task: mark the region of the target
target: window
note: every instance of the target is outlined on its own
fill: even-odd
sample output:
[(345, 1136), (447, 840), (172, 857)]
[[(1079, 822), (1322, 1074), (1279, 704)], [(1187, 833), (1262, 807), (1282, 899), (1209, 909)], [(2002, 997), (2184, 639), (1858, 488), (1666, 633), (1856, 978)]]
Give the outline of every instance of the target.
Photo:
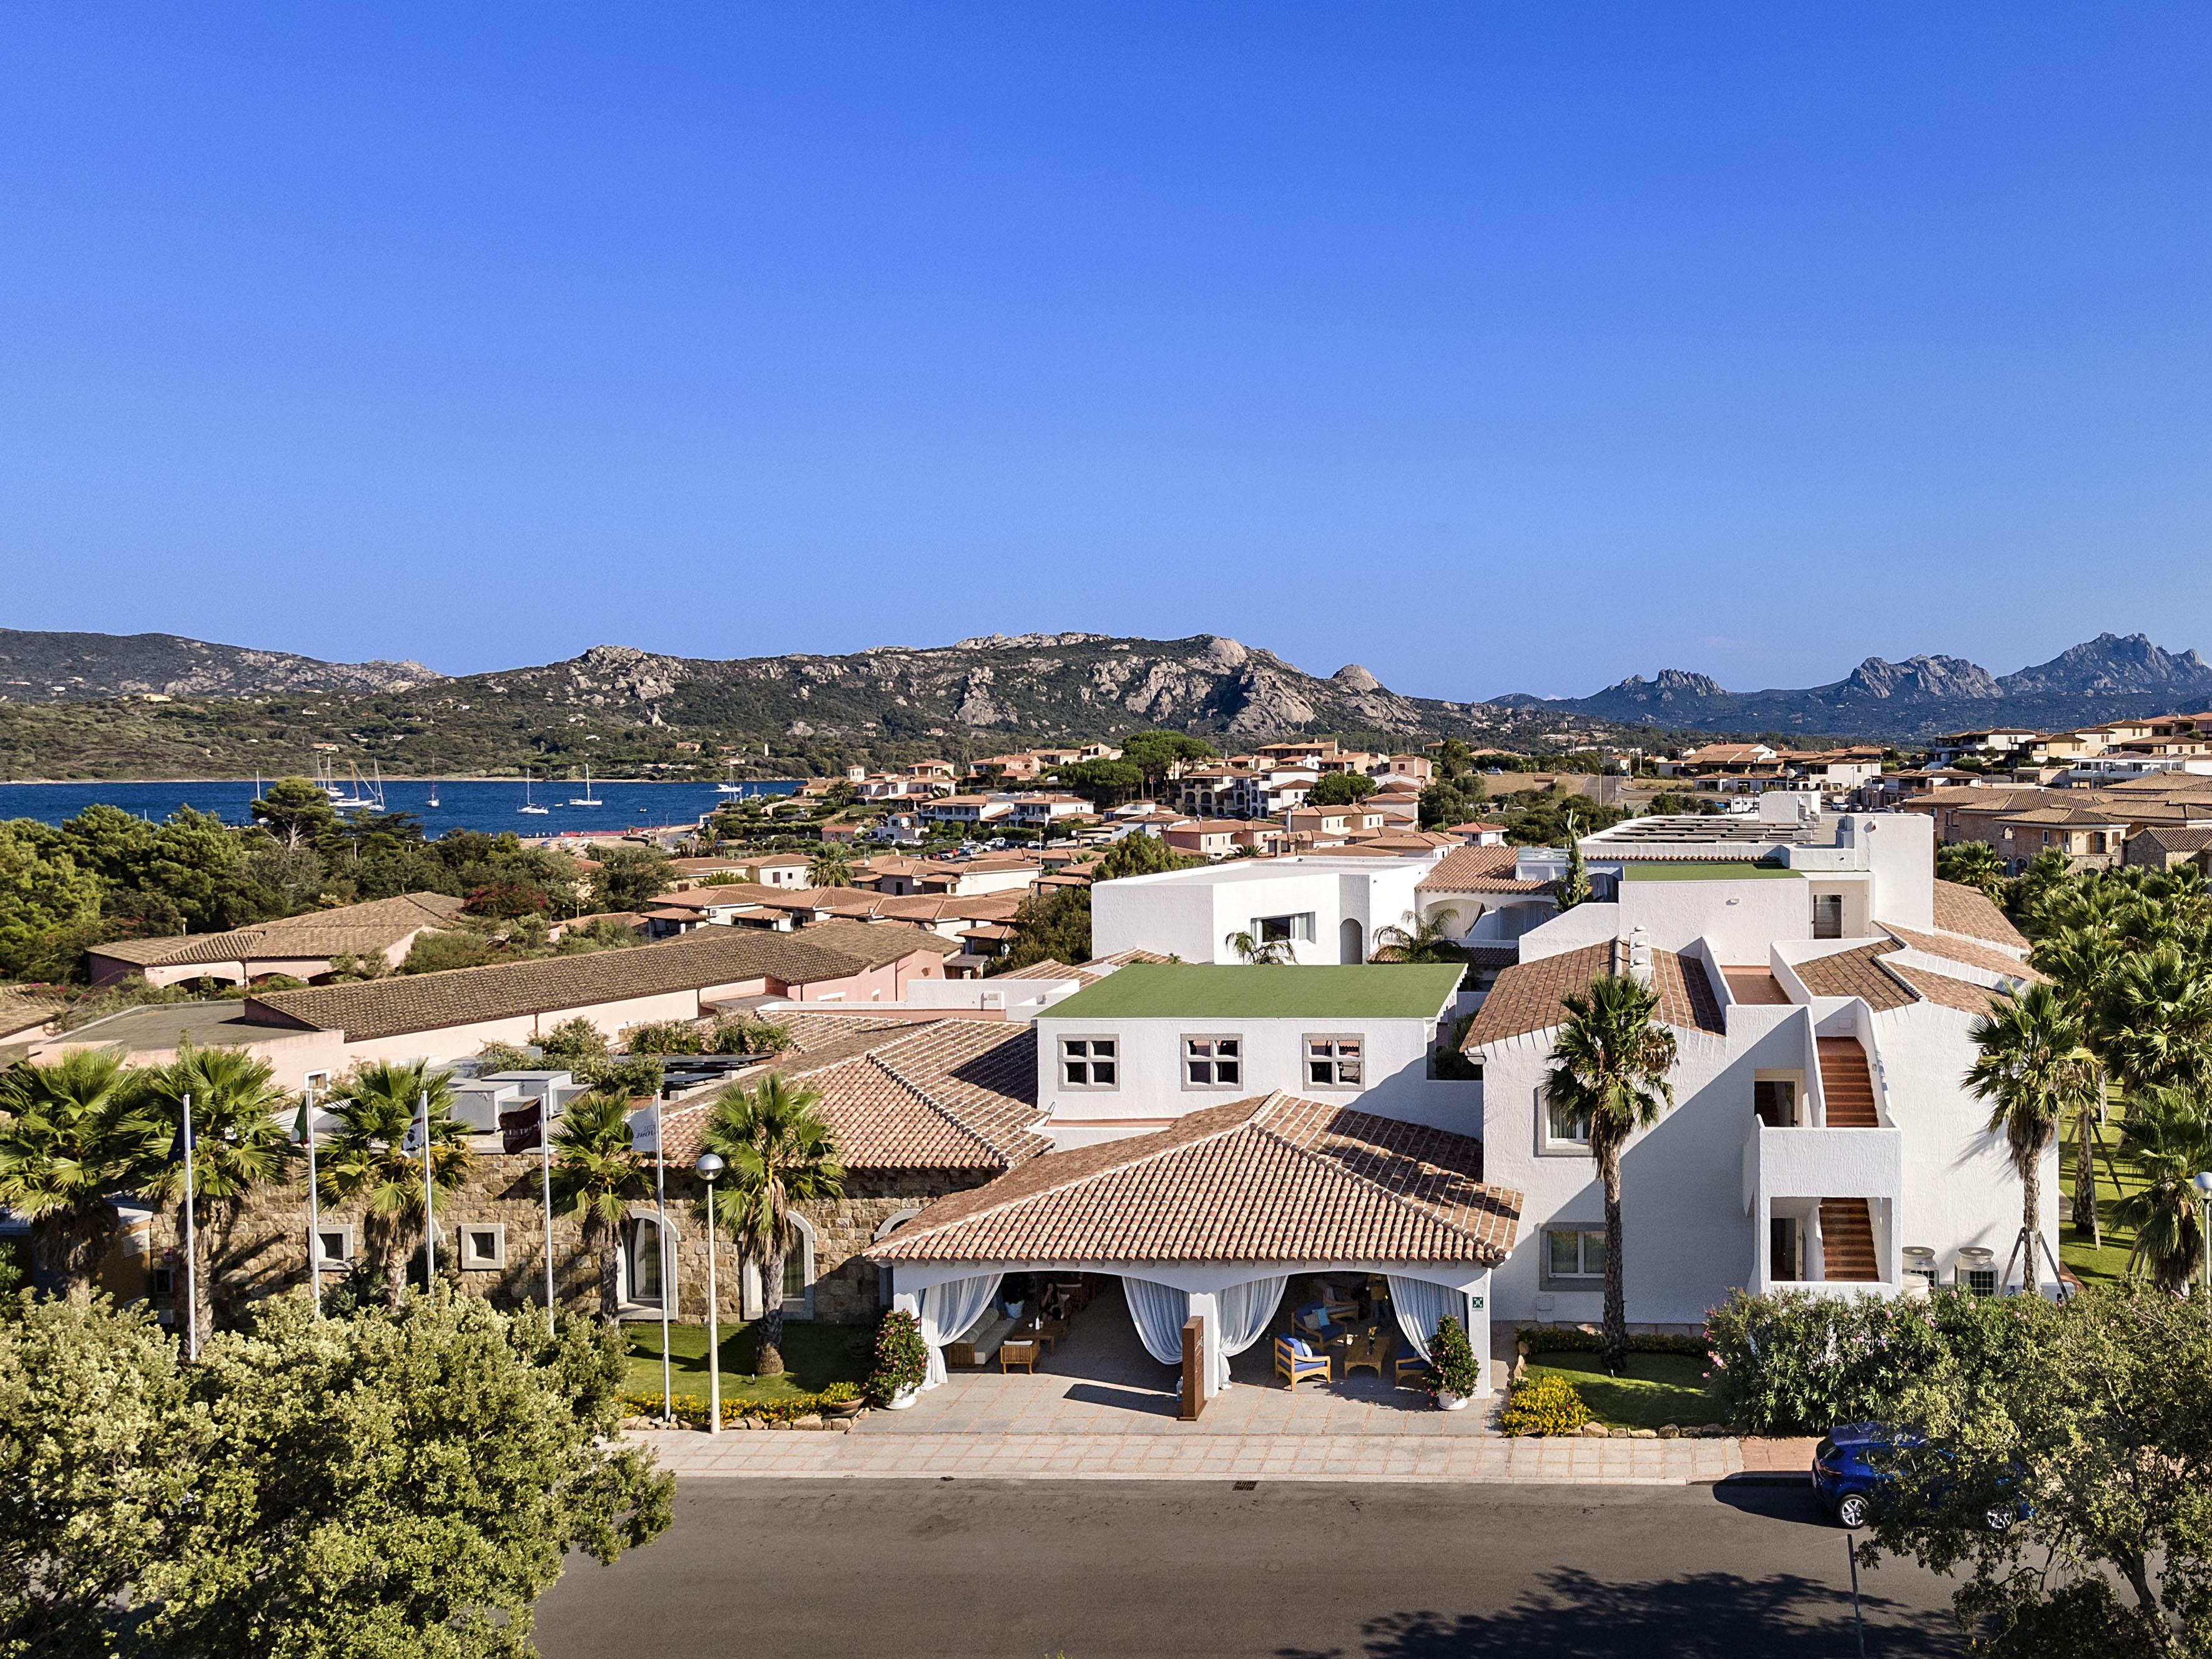
[(1060, 1039), (1060, 1055), (1063, 1087), (1073, 1089), (1112, 1089), (1117, 1086), (1117, 1039), (1107, 1037), (1071, 1037)]
[(505, 1266), (504, 1223), (467, 1223), (460, 1227), (461, 1266), (465, 1270), (497, 1268)]
[(1261, 945), (1310, 942), (1315, 938), (1315, 916), (1313, 913), (1255, 918), (1250, 930), (1255, 940)]
[(1547, 1229), (1546, 1233), (1545, 1277), (1553, 1279), (1601, 1279), (1606, 1271), (1605, 1232), (1577, 1229)]
[(159, 1297), (172, 1297), (176, 1294), (176, 1270), (166, 1267), (158, 1267), (151, 1270), (149, 1279), (149, 1295)]
[(1191, 1088), (1231, 1088), (1241, 1085), (1241, 1039), (1234, 1036), (1213, 1037), (1184, 1037), (1184, 1086)]
[(343, 1266), (350, 1262), (354, 1255), (351, 1225), (320, 1226), (316, 1232), (319, 1262), (324, 1266)]
[(1538, 1085), (1538, 1101), (1547, 1145), (1579, 1150), (1587, 1147), (1589, 1139), (1590, 1119), (1587, 1110), (1578, 1110), (1551, 1102), (1543, 1085)]
[(1364, 1039), (1352, 1036), (1308, 1036), (1305, 1041), (1308, 1084), (1319, 1088), (1362, 1088)]
[(1813, 938), (1817, 939), (1839, 939), (1843, 937), (1843, 898), (1840, 894), (1814, 895), (1813, 902)]
[(662, 1301), (663, 1267), (659, 1226), (651, 1218), (637, 1217), (629, 1221), (627, 1244), (627, 1296), (631, 1304), (658, 1308)]

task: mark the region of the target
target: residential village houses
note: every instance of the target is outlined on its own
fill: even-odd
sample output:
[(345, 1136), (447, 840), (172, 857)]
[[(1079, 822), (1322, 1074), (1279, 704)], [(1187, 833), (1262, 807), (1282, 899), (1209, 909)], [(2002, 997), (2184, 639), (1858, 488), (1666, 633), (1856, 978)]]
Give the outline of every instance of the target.
[[(706, 1274), (688, 1167), (714, 1095), (775, 1071), (817, 1091), (848, 1173), (842, 1199), (799, 1206), (802, 1243), (777, 1287), (747, 1269), (722, 1279), (726, 1315), (756, 1315), (773, 1292), (793, 1317), (859, 1322), (897, 1304), (921, 1315), (935, 1368), (988, 1348), (994, 1289), (1007, 1273), (1123, 1276), (1206, 1333), (1210, 1389), (1254, 1330), (1251, 1288), (1318, 1276), (1381, 1283), (1426, 1327), (1454, 1313), (1487, 1357), (1494, 1326), (1594, 1320), (1603, 1285), (1603, 1220), (1586, 1129), (1547, 1108), (1542, 1084), (1566, 996), (1610, 974), (1649, 983), (1680, 1049), (1674, 1106), (1624, 1158), (1627, 1316), (1638, 1328), (1686, 1330), (1734, 1286), (1901, 1294), (1933, 1281), (1994, 1290), (2019, 1283), (2017, 1181), (1963, 1079), (1974, 1019), (2034, 979), (2024, 940), (1984, 897), (1932, 875), (1938, 842), (1987, 840), (2014, 868), (2052, 848), (2076, 863), (2203, 861), (2212, 837), (2212, 715), (2118, 724), (2086, 734), (1963, 734), (1943, 758), (2005, 763), (1884, 774), (1880, 753), (1708, 744), (1661, 765), (1728, 810), (1640, 816), (1580, 839), (1593, 898), (1560, 910), (1561, 850), (1508, 845), (1499, 823), (1418, 827), (1431, 760), (1291, 743), (1172, 776), (1161, 799), (1079, 813), (1099, 836), (1155, 834), (1203, 864), (1091, 885), (1091, 957), (990, 975), (1026, 900), (1093, 878), (1080, 844), (927, 859), (890, 850), (858, 865), (852, 886), (813, 886), (799, 854), (693, 860), (635, 922), (650, 941), (634, 949), (138, 1008), (30, 1046), (33, 1059), (102, 1045), (157, 1061), (190, 1041), (241, 1046), (270, 1061), (283, 1087), (323, 1086), (362, 1060), (424, 1059), (456, 1068), (480, 1171), (440, 1221), (464, 1282), (512, 1297), (543, 1281), (548, 1239), (538, 1200), (538, 1130), (579, 1089), (562, 1070), (481, 1073), (485, 1043), (526, 1044), (580, 1017), (615, 1041), (640, 1024), (744, 1014), (783, 1024), (788, 1049), (686, 1071), (632, 1115), (640, 1146), (668, 1153), (669, 1204), (633, 1203), (621, 1231), (624, 1317), (702, 1317)], [(228, 934), (103, 949), (102, 975), (318, 979), (337, 955), (392, 954), (446, 915), (430, 896)], [(216, 1242), (216, 1299), (258, 1295), (357, 1259), (362, 1218), (326, 1207), (311, 1244), (297, 1188), (258, 1195)], [(852, 782), (989, 823), (1051, 824), (1066, 793), (969, 789), (939, 763)], [(131, 1216), (106, 1275), (120, 1294), (173, 1297), (172, 1221), (150, 1211)], [(1426, 923), (1462, 948), (1469, 966), (1391, 963), (1382, 947)], [(1054, 767), (1114, 752), (1091, 746), (993, 758), (991, 777), (1042, 781)], [(556, 1273), (580, 1297), (596, 1273), (568, 1219), (552, 1227)], [(1332, 769), (1377, 782), (1362, 802), (1317, 808), (1304, 798)], [(2043, 1190), (2056, 1238), (2056, 1153)]]

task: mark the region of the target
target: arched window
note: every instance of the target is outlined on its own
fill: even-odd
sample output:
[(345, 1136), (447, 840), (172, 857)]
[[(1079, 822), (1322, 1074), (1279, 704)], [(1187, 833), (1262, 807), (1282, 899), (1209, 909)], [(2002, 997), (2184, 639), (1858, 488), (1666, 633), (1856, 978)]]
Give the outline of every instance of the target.
[[(805, 1218), (794, 1212), (790, 1216), (795, 1236), (793, 1246), (785, 1256), (781, 1289), (784, 1314), (787, 1319), (811, 1319), (814, 1316), (812, 1288), (817, 1277), (815, 1231)], [(745, 1265), (744, 1317), (757, 1318), (763, 1310), (761, 1269), (757, 1262), (749, 1260)]]
[(659, 1310), (663, 1302), (665, 1261), (659, 1225), (653, 1217), (640, 1215), (631, 1217), (626, 1224), (624, 1241), (624, 1299), (632, 1305)]

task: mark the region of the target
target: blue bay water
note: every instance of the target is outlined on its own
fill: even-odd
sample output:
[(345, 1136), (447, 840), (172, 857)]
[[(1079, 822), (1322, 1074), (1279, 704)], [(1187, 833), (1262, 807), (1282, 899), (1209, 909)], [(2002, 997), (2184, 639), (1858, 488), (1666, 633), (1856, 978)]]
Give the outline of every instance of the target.
[[(439, 781), (440, 805), (428, 805), (432, 785), (427, 780), (384, 783), (385, 811), (412, 813), (432, 838), (454, 829), (541, 836), (568, 832), (619, 830), (648, 825), (688, 824), (732, 797), (719, 794), (715, 784), (594, 781), (591, 790), (604, 804), (593, 808), (566, 804), (586, 791), (580, 781), (532, 780), (529, 793), (535, 803), (550, 809), (542, 815), (523, 813), (524, 784), (514, 779)], [(0, 819), (30, 818), (58, 824), (96, 802), (159, 822), (185, 805), (242, 824), (247, 822), (256, 787), (251, 780), (152, 782), (0, 783)], [(787, 781), (744, 783), (749, 795), (788, 793), (797, 786)]]

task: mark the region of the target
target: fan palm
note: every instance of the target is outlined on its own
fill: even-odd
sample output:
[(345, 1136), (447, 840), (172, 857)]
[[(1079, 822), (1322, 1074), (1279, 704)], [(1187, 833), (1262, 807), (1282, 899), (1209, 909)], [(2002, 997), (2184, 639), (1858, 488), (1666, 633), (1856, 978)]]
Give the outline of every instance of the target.
[(2185, 1289), (2202, 1251), (2203, 1218), (2193, 1179), (2199, 1171), (2212, 1168), (2212, 1127), (2192, 1098), (2179, 1090), (2154, 1089), (2132, 1100), (2122, 1131), (2122, 1151), (2144, 1176), (2144, 1186), (2124, 1196), (2115, 1208), (2115, 1220), (2135, 1229), (2136, 1241), (2129, 1260), (2131, 1273), (2147, 1273), (2160, 1288), (2178, 1294)]
[(2023, 1219), (2015, 1254), (2025, 1253), (2024, 1282), (2032, 1295), (2040, 1290), (2040, 1251), (2046, 1248), (2039, 1228), (2041, 1160), (2067, 1110), (2091, 1111), (2096, 1098), (2094, 1057), (2087, 1048), (2083, 1021), (2062, 992), (2048, 982), (2028, 985), (1975, 1022), (1969, 1036), (1979, 1052), (1964, 1079), (1974, 1097), (1993, 1103), (1989, 1129), (2005, 1135), (2009, 1155), (2022, 1187)]
[(710, 1224), (722, 1227), (756, 1262), (763, 1290), (757, 1374), (768, 1376), (782, 1373), (783, 1287), (787, 1257), (798, 1243), (792, 1207), (801, 1203), (834, 1202), (842, 1196), (844, 1174), (834, 1138), (817, 1112), (819, 1094), (772, 1073), (750, 1090), (727, 1093), (716, 1102), (702, 1136), (702, 1146), (724, 1158), (726, 1174), (712, 1188)]
[(1993, 900), (2000, 898), (2003, 890), (2004, 877), (2002, 863), (1994, 848), (1986, 842), (1972, 841), (1939, 848), (1936, 870), (1939, 878), (1978, 890)]
[(2131, 1096), (2162, 1087), (2187, 1086), (2202, 1094), (2212, 1079), (2212, 973), (2202, 960), (2172, 944), (2124, 956), (2105, 982), (2097, 1013), (2107, 1066)]
[[(2085, 1040), (2095, 1058), (2094, 1088), (2075, 1112), (2075, 1181), (2072, 1200), (2072, 1224), (2095, 1244), (2101, 1244), (2100, 1218), (2096, 1201), (2094, 1162), (2100, 1149), (2095, 1129), (2105, 1103), (2106, 1075), (2100, 1012), (2104, 989), (2123, 954), (2116, 935), (2106, 930), (2068, 927), (2039, 939), (2031, 954), (2031, 963), (2049, 975), (2083, 1025)], [(2122, 1188), (2107, 1154), (2106, 1164), (2117, 1196)]]
[[(185, 1193), (179, 1146), (184, 1102), (189, 1096), (193, 1130), (192, 1193), (197, 1219), (234, 1224), (246, 1197), (258, 1187), (281, 1181), (287, 1173), (293, 1146), (278, 1115), (289, 1101), (274, 1082), (272, 1066), (240, 1048), (198, 1047), (185, 1042), (173, 1063), (156, 1070), (148, 1082), (148, 1103), (164, 1121), (169, 1158), (146, 1194), (181, 1206)], [(193, 1332), (212, 1314), (212, 1294), (208, 1275), (194, 1261)], [(204, 1243), (198, 1227), (191, 1245), (198, 1253)]]
[(1227, 935), (1225, 941), (1243, 963), (1255, 965), (1275, 965), (1291, 963), (1294, 959), (1292, 945), (1288, 939), (1262, 939), (1252, 930), (1241, 930)]
[(146, 1109), (143, 1071), (126, 1066), (115, 1049), (82, 1049), (43, 1065), (19, 1063), (0, 1074), (0, 1204), (30, 1221), (40, 1255), (61, 1279), (70, 1300), (89, 1300), (95, 1269), (117, 1220), (115, 1200), (137, 1192), (157, 1176), (167, 1143), (160, 1119)]
[(1561, 999), (1569, 1016), (1555, 1041), (1543, 1097), (1554, 1120), (1587, 1125), (1587, 1140), (1602, 1180), (1607, 1246), (1601, 1358), (1609, 1373), (1619, 1375), (1626, 1367), (1626, 1351), (1620, 1160), (1632, 1133), (1654, 1125), (1674, 1103), (1669, 1075), (1679, 1056), (1675, 1036), (1653, 1019), (1658, 1002), (1655, 991), (1631, 977), (1609, 975)]
[(1468, 959), (1465, 949), (1452, 940), (1449, 930), (1456, 922), (1457, 910), (1443, 906), (1424, 920), (1407, 911), (1405, 919), (1412, 927), (1388, 926), (1376, 931), (1372, 962), (1382, 963), (1463, 963)]
[(319, 1195), (323, 1202), (343, 1205), (358, 1200), (364, 1206), (364, 1243), (386, 1274), (387, 1304), (396, 1310), (403, 1301), (409, 1252), (404, 1247), (410, 1230), (420, 1231), (425, 1220), (424, 1181), (420, 1157), (408, 1148), (422, 1097), (427, 1094), (432, 1182), (441, 1194), (449, 1194), (459, 1186), (474, 1162), (464, 1140), (467, 1131), (451, 1117), (453, 1097), (452, 1073), (430, 1069), (428, 1060), (410, 1063), (382, 1062), (362, 1067), (338, 1086), (327, 1105), (340, 1124), (323, 1146), (318, 1159)]
[(627, 1091), (601, 1090), (568, 1103), (553, 1133), (552, 1185), (556, 1200), (564, 1212), (580, 1218), (583, 1246), (596, 1255), (599, 1265), (599, 1319), (610, 1327), (617, 1322), (620, 1301), (620, 1230), (629, 1203), (651, 1189), (647, 1158), (635, 1148), (629, 1116), (632, 1102)]
[(808, 881), (814, 887), (848, 887), (853, 885), (853, 868), (850, 852), (842, 846), (824, 845), (811, 857), (808, 866)]

